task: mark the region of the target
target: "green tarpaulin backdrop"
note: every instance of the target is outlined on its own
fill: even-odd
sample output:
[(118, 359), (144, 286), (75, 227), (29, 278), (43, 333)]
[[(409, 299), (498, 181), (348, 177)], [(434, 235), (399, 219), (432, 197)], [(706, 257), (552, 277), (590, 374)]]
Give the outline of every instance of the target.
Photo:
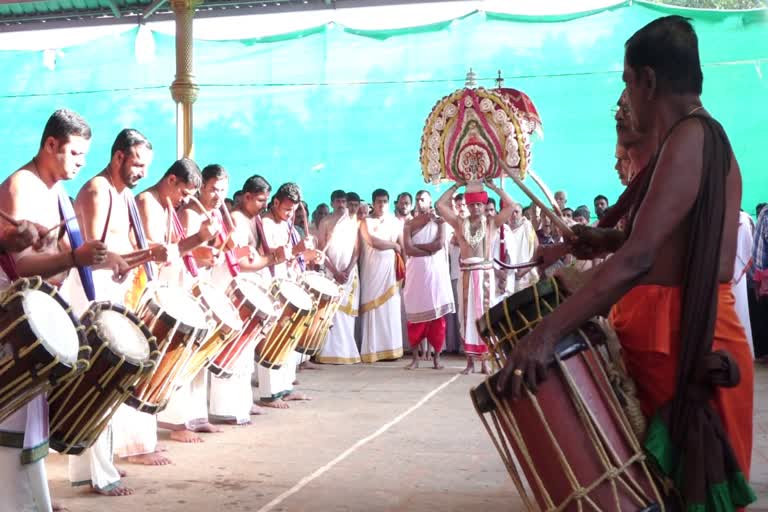
[[(196, 74), (202, 90), (195, 108), (196, 160), (202, 165), (218, 162), (231, 172), (233, 189), (254, 172), (265, 175), (274, 186), (289, 180), (300, 182), (311, 206), (326, 200), (334, 188), (354, 190), (367, 198), (374, 187), (386, 187), (392, 194), (424, 187), (419, 168), (419, 144), (424, 121), (438, 99), (463, 85), (465, 73), (472, 67), (485, 87), (493, 87), (497, 70), (502, 70), (507, 85), (529, 93), (543, 117), (545, 138), (534, 143), (533, 166), (552, 189), (567, 189), (571, 205), (591, 203), (593, 195), (604, 193), (613, 201), (621, 191), (613, 166), (615, 137), (612, 109), (621, 90), (623, 43), (634, 31), (667, 11), (634, 3), (579, 16), (526, 17), (478, 12), (449, 22), (392, 31), (362, 31), (331, 24), (283, 36), (235, 41), (197, 41), (195, 52)], [(50, 52), (0, 51), (0, 114), (1, 179), (29, 159), (36, 150), (45, 120), (55, 108), (67, 107), (82, 113), (94, 127), (94, 140), (86, 169), (66, 187), (73, 195), (85, 179), (100, 171), (108, 161), (110, 145), (119, 129), (129, 126), (143, 131), (155, 145), (155, 161), (141, 189), (153, 184), (175, 158), (175, 107), (167, 90), (174, 73), (174, 38), (154, 32), (154, 58), (137, 58), (136, 41), (139, 30), (132, 30), (57, 52), (53, 66)], [(752, 211), (756, 203), (768, 200), (768, 153), (765, 149), (768, 117), (768, 23), (764, 12), (724, 13), (705, 11), (694, 14), (704, 66), (704, 103), (726, 127), (745, 175), (744, 207)]]

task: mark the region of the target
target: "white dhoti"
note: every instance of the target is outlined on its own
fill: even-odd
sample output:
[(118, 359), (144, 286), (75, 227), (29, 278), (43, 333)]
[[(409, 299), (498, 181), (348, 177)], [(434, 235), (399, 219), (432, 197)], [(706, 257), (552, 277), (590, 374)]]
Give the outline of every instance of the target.
[(465, 353), (469, 356), (482, 357), (487, 353), (487, 346), (480, 336), (475, 321), (482, 316), (485, 310), (489, 308), (494, 295), (495, 285), (495, 278), (493, 268), (491, 263), (480, 258), (468, 258), (461, 261), (461, 276), (458, 289), (459, 303), (459, 316), (460, 330)]
[(0, 512), (50, 512), (51, 503), (44, 463), (44, 458), (48, 453), (48, 404), (44, 395), (38, 395), (26, 405), (0, 423)]
[(261, 365), (257, 365), (257, 370), (259, 386), (259, 394), (260, 400), (266, 402), (279, 400), (293, 391), (293, 383), (296, 379), (296, 367), (300, 358), (301, 354), (294, 351), (288, 357), (286, 363), (282, 365), (279, 369), (270, 369), (266, 368)]
[[(363, 362), (371, 363), (380, 360), (400, 359), (403, 355), (403, 325), (401, 317), (401, 304), (400, 287), (396, 280), (395, 255), (394, 250), (377, 250), (363, 243), (362, 259), (360, 309), (362, 325), (362, 335), (361, 358)], [(384, 231), (377, 233), (375, 229), (369, 226), (369, 233), (382, 239), (397, 240), (397, 233), (382, 227)], [(365, 219), (370, 224), (378, 219)]]
[[(322, 350), (316, 357), (317, 362), (329, 364), (353, 364), (361, 361), (355, 338), (355, 319), (358, 315), (360, 282), (356, 264), (347, 282), (342, 288), (342, 295), (339, 308), (336, 314)], [(357, 221), (345, 215), (335, 225), (326, 249), (326, 256), (337, 270), (342, 271), (348, 267), (354, 256), (355, 242), (357, 235)]]
[(199, 371), (191, 381), (183, 385), (173, 393), (165, 409), (157, 415), (158, 427), (172, 430), (193, 430), (208, 423), (208, 407), (207, 400), (208, 378), (209, 371), (204, 369)]
[(0, 446), (0, 512), (50, 512), (52, 508), (44, 460), (41, 459), (29, 464), (20, 464), (22, 450)]
[(251, 345), (243, 350), (233, 369), (233, 375), (228, 378), (222, 378), (212, 375), (210, 379), (210, 402), (208, 408), (208, 412), (211, 420), (217, 422), (234, 422), (238, 424), (244, 424), (250, 422), (250, 413), (253, 403), (253, 393), (251, 385), (251, 379), (254, 368), (254, 352), (255, 346)]
[(136, 456), (155, 452), (157, 447), (157, 416), (141, 412), (133, 408), (123, 404), (118, 409), (113, 417), (113, 443), (114, 453), (120, 457)]
[[(113, 462), (113, 426), (115, 421), (114, 415), (105, 429), (98, 437), (95, 444), (78, 455), (69, 455), (68, 460), (68, 475), (72, 486), (91, 484), (94, 488), (104, 491), (108, 491), (119, 486), (121, 478), (118, 471)], [(93, 270), (93, 277), (97, 300), (105, 300), (122, 305), (128, 288), (134, 279), (132, 274), (122, 283), (117, 283), (112, 280), (112, 272), (108, 270)], [(87, 309), (90, 304), (84, 294), (80, 279), (76, 272), (72, 272), (70, 279), (70, 303), (76, 315), (81, 316)], [(117, 411), (127, 406), (121, 404)]]

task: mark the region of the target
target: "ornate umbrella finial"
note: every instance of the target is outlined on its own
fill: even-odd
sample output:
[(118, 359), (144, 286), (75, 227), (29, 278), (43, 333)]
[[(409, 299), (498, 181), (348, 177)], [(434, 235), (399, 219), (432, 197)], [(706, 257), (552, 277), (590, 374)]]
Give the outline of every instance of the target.
[(474, 88), (478, 85), (477, 84), (476, 80), (477, 76), (474, 72), (472, 68), (471, 67), (468, 73), (467, 72), (465, 86), (467, 88)]
[(497, 78), (495, 80), (497, 90), (503, 88), (504, 84), (504, 77), (503, 79), (501, 70), (498, 70), (497, 74)]

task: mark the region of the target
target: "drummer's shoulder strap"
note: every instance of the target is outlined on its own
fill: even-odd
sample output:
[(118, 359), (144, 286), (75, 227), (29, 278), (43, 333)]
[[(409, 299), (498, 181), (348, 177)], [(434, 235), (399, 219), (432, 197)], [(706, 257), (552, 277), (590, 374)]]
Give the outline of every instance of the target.
[[(72, 203), (64, 188), (59, 183), (58, 188), (58, 202), (60, 215), (65, 224), (66, 231), (73, 251), (83, 245), (83, 240), (82, 236)], [(85, 294), (89, 301), (95, 300), (95, 288), (90, 267), (86, 266), (77, 266), (78, 272)]]
[[(130, 191), (126, 191), (125, 197), (128, 209), (130, 224), (137, 242), (139, 249), (147, 249), (148, 245), (142, 222), (141, 221), (135, 199), (133, 195)], [(148, 280), (154, 280), (154, 273), (151, 263), (148, 262), (144, 264), (144, 269)]]

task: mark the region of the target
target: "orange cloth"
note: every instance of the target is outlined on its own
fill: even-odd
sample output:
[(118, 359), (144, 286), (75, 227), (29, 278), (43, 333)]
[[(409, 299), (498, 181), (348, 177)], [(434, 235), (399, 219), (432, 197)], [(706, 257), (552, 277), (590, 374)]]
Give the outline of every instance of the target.
[[(661, 406), (672, 399), (675, 392), (677, 366), (679, 358), (680, 323), (682, 291), (679, 287), (667, 287), (655, 285), (644, 285), (633, 288), (612, 309), (610, 319), (623, 347), (623, 356), (629, 372), (637, 385), (639, 398), (644, 414), (649, 417)], [(723, 283), (718, 288), (718, 315), (716, 319), (713, 350), (726, 350), (738, 365), (741, 377), (739, 385), (733, 388), (718, 388), (713, 405), (719, 414), (737, 459), (745, 476), (749, 478), (752, 444), (754, 370), (750, 350), (743, 327), (735, 311), (735, 301), (731, 284)]]

